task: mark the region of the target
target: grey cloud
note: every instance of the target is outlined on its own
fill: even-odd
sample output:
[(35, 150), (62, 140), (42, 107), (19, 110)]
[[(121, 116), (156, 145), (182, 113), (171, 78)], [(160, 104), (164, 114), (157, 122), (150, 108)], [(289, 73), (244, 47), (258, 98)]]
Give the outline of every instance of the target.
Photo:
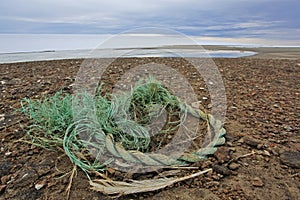
[[(201, 0), (133, 0), (129, 1), (105, 0), (45, 0), (41, 1), (37, 0), (11, 0), (9, 1), (2, 1), (0, 7), (0, 24), (1, 28), (0, 33), (117, 33), (121, 31), (144, 26), (159, 26), (168, 28), (172, 28), (187, 34), (212, 36), (251, 37), (265, 37), (269, 36), (276, 37), (280, 36), (280, 31), (287, 33), (300, 28), (300, 24), (299, 20), (300, 16), (298, 9), (299, 5), (298, 0), (226, 0), (228, 1), (214, 0), (207, 1)], [(296, 34), (290, 34), (290, 36), (295, 38)]]

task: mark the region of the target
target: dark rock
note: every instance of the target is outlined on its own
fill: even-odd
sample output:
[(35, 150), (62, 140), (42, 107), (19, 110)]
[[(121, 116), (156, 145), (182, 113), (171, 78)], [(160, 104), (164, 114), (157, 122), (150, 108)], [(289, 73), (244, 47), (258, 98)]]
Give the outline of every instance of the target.
[(244, 142), (248, 145), (252, 147), (258, 148), (257, 147), (261, 142), (259, 140), (249, 137), (244, 137)]
[(223, 166), (217, 165), (215, 165), (212, 167), (214, 171), (225, 176), (231, 175), (232, 173), (232, 171), (227, 168)]
[(290, 167), (296, 168), (300, 168), (300, 152), (293, 152), (285, 151), (287, 152), (283, 152), (280, 156), (280, 159), (281, 163), (286, 165)]

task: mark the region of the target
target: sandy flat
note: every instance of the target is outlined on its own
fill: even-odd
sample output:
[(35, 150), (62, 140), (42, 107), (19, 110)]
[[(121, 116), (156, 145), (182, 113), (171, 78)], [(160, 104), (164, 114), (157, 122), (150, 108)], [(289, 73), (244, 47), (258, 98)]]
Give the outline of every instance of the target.
[(300, 59), (300, 47), (236, 47), (232, 46), (212, 45), (202, 45), (204, 46), (198, 45), (176, 45), (172, 46), (165, 46), (161, 48), (180, 49), (204, 49), (202, 48), (209, 50), (231, 50), (246, 51), (250, 51), (257, 52), (257, 54), (249, 57), (257, 58), (276, 59)]

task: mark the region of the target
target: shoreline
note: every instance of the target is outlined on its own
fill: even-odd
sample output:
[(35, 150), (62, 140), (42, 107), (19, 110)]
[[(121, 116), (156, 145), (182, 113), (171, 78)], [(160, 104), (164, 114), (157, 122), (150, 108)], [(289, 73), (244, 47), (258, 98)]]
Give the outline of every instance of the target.
[[(205, 45), (199, 47), (210, 50), (231, 50), (246, 51), (250, 51), (255, 52), (258, 54), (251, 56), (245, 56), (248, 57), (258, 58), (273, 59), (291, 59), (295, 60), (296, 59), (300, 59), (300, 47), (246, 47), (217, 45)], [(183, 48), (194, 49), (199, 49), (198, 45), (175, 45), (173, 46), (165, 46), (168, 48), (180, 48), (185, 49)]]
[[(250, 58), (271, 59), (282, 59), (295, 60), (300, 59), (300, 47), (240, 47), (234, 46), (212, 45), (173, 45), (171, 46), (152, 47), (140, 48), (118, 48), (112, 50), (129, 50), (136, 51), (140, 50), (144, 51), (145, 50), (153, 51), (158, 50), (180, 50), (184, 52), (184, 50), (192, 50), (196, 54), (198, 49), (205, 52), (202, 54), (206, 54), (205, 50), (211, 51), (216, 54), (222, 54), (222, 51), (227, 51), (229, 52), (223, 52), (223, 56), (214, 55), (207, 58)], [(63, 51), (61, 50), (57, 51), (53, 50), (40, 51), (30, 52), (2, 53), (4, 61), (0, 60), (0, 64), (11, 63), (28, 62), (43, 61), (60, 60), (83, 59), (87, 59), (86, 55), (91, 51), (84, 49), (82, 50), (67, 50)], [(146, 52), (137, 56), (128, 56), (131, 57), (141, 57), (145, 58), (150, 57), (163, 57), (168, 58), (171, 56), (163, 56), (163, 51), (161, 55), (159, 53), (152, 56), (150, 52), (148, 57)], [(5, 56), (14, 56), (14, 54), (21, 57), (15, 61), (5, 60)], [(22, 59), (22, 55), (29, 55), (33, 57), (35, 56), (38, 58), (35, 60), (31, 60), (28, 58), (23, 58)], [(229, 57), (231, 56), (228, 54), (226, 57), (226, 53), (232, 52), (237, 55), (240, 53), (245, 55)], [(58, 54), (53, 57), (53, 55), (49, 55), (48, 54), (49, 58), (45, 57), (39, 58), (43, 53), (50, 54)], [(191, 56), (187, 56), (190, 58), (201, 58), (203, 57)], [(253, 55), (248, 55), (246, 54), (252, 52), (256, 53)], [(59, 54), (61, 53), (65, 53), (65, 57)], [(202, 52), (198, 52), (200, 56)], [(104, 50), (109, 50), (108, 48)]]

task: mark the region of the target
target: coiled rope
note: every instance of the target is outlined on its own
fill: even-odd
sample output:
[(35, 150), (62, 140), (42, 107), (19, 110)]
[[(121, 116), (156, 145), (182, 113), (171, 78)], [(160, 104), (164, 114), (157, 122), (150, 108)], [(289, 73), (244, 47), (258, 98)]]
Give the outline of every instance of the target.
[[(180, 104), (181, 108), (184, 109), (193, 116), (206, 121), (208, 131), (205, 144), (199, 149), (190, 153), (185, 153), (177, 157), (171, 157), (166, 155), (153, 153), (145, 153), (135, 150), (126, 150), (120, 143), (116, 143), (112, 134), (108, 134), (106, 135), (96, 123), (91, 123), (92, 119), (88, 120), (79, 120), (67, 129), (64, 139), (63, 146), (66, 153), (69, 157), (71, 161), (77, 165), (85, 171), (96, 170), (103, 170), (107, 164), (111, 163), (116, 159), (111, 158), (103, 163), (99, 163), (98, 158), (102, 156), (105, 150), (109, 152), (115, 158), (123, 159), (126, 162), (130, 164), (141, 164), (145, 166), (180, 166), (185, 165), (203, 160), (208, 156), (214, 154), (219, 146), (225, 143), (225, 137), (226, 131), (223, 127), (222, 122), (210, 114), (206, 114), (201, 110), (192, 108), (192, 107), (186, 104)], [(97, 158), (91, 163), (85, 155), (79, 151), (80, 146), (84, 146), (90, 150), (94, 150), (93, 156)], [(90, 138), (79, 139), (79, 133), (84, 133)], [(77, 136), (74, 132), (78, 132)]]

